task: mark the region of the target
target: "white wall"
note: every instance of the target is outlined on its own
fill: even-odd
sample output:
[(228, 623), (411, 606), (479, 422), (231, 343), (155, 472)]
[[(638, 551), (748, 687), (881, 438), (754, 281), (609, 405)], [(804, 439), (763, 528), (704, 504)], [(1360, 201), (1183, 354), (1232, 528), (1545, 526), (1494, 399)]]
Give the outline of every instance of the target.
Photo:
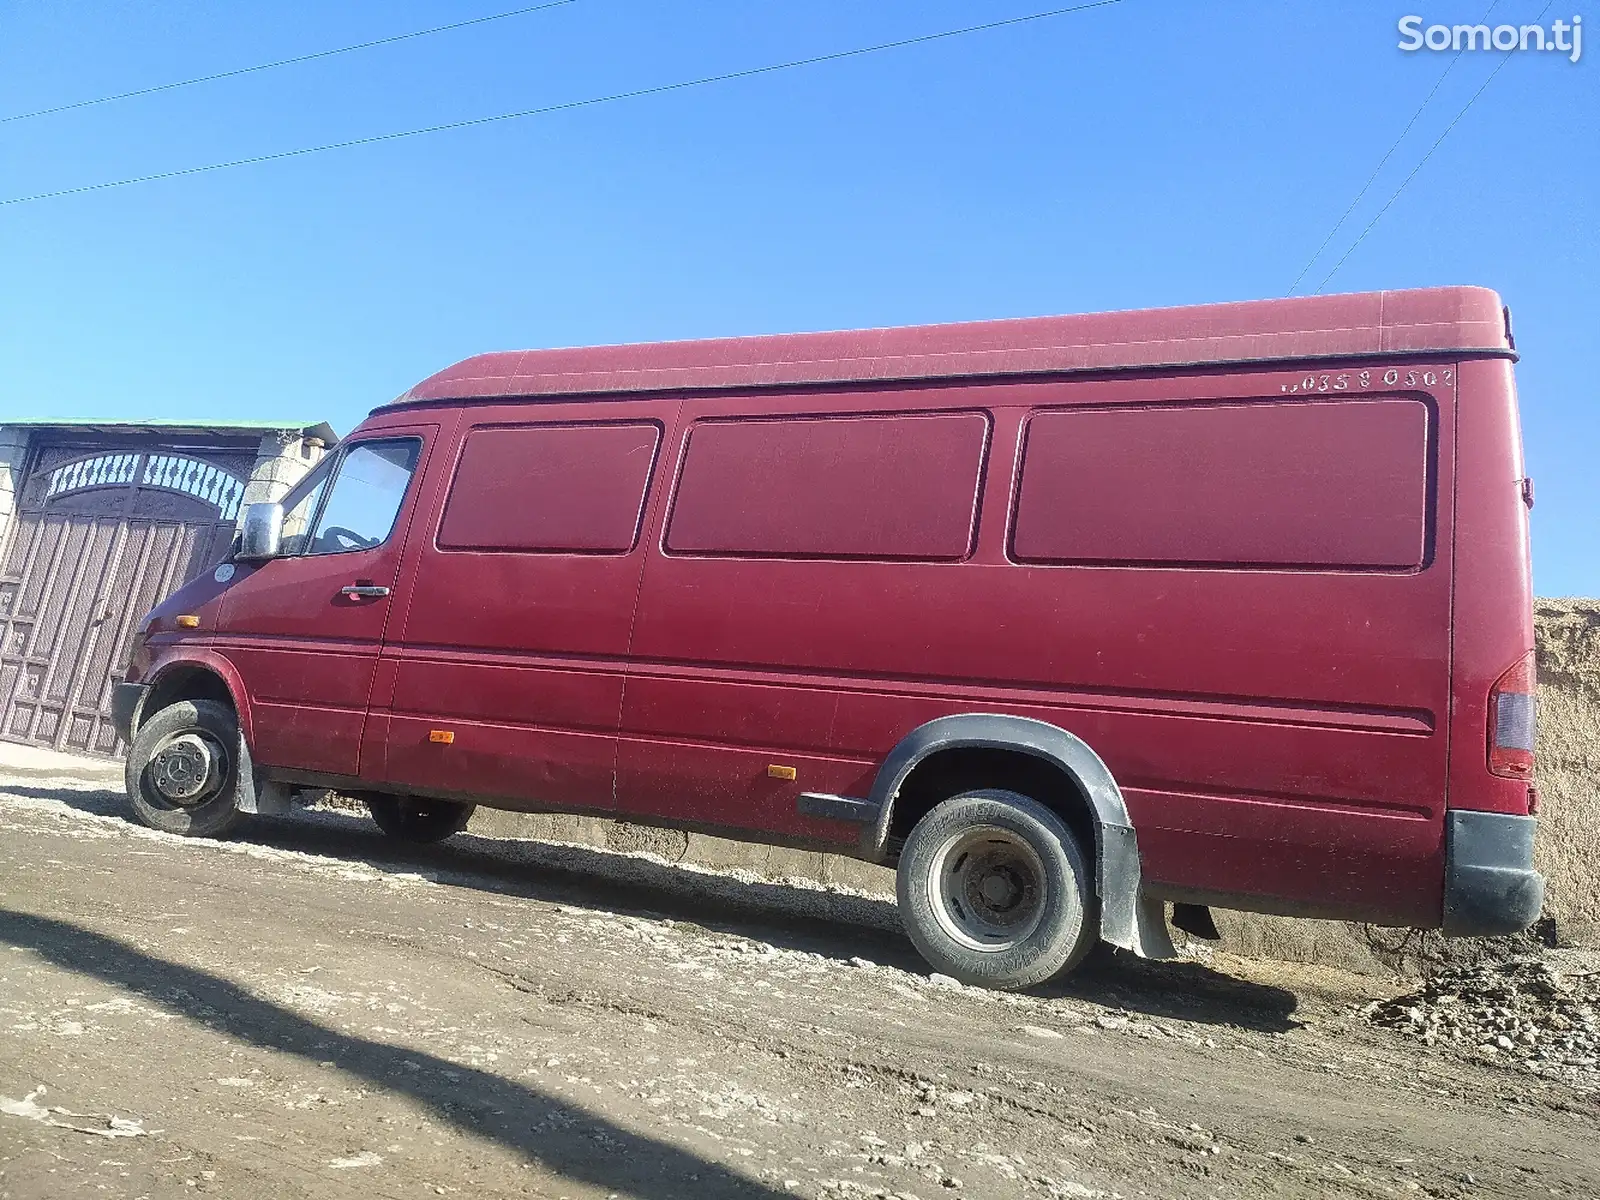
[(17, 492), (21, 485), (29, 440), (29, 431), (24, 428), (9, 426), (0, 426), (0, 553), (4, 552), (6, 538), (17, 503)]

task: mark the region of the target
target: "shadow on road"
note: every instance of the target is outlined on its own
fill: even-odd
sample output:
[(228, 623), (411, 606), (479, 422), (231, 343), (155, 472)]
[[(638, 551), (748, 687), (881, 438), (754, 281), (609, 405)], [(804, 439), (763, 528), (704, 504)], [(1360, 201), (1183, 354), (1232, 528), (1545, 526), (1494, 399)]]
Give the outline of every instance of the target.
[(55, 919), (0, 910), (0, 941), (31, 950), (41, 958), (73, 972), (98, 978), (194, 1023), (208, 1025), (250, 1045), (316, 1062), (332, 1060), (343, 1070), (389, 1092), (409, 1097), (430, 1109), (437, 1120), (472, 1135), (490, 1139), (563, 1176), (647, 1200), (690, 1197), (777, 1198), (785, 1195), (684, 1149), (632, 1131), (517, 1082), (408, 1047), (398, 1047), (328, 1029), (209, 973), (149, 956), (126, 943)]
[[(380, 871), (422, 873), (440, 884), (531, 899), (690, 922), (715, 931), (846, 961), (858, 957), (924, 975), (930, 970), (903, 935), (894, 900), (696, 868), (642, 856), (561, 843), (460, 834), (441, 844), (416, 846), (388, 839), (365, 816), (318, 808), (299, 812), (291, 818), (254, 818), (234, 839), (276, 849), (360, 862)], [(1297, 997), (1288, 990), (1230, 976), (1193, 961), (1152, 962), (1110, 952), (1098, 954), (1069, 978), (1033, 990), (1041, 999), (1072, 997), (1155, 1017), (1278, 1033), (1296, 1026)], [(133, 823), (120, 791), (7, 785), (6, 793), (56, 801), (79, 811)]]
[(1232, 976), (1195, 961), (1145, 961), (1125, 952), (1103, 947), (1069, 978), (1047, 984), (1036, 993), (1042, 996), (1066, 996), (1114, 1006), (1149, 1017), (1249, 1029), (1258, 1032), (1280, 1033), (1304, 1024), (1294, 1016), (1299, 1000), (1290, 990)]

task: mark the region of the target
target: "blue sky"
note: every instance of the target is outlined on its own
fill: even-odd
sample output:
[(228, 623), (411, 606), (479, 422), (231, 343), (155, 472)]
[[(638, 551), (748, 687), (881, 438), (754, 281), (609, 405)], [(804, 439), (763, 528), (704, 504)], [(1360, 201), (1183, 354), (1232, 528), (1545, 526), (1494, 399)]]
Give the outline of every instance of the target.
[[(0, 208), (0, 417), (325, 418), (342, 432), (420, 377), (478, 350), (974, 319), (1284, 295), (1438, 78), (1450, 55), (1399, 51), (1398, 17), (1476, 23), (1488, 0), (1299, 4), (1125, 0), (1111, 7), (805, 69), (446, 134)], [(0, 199), (650, 86), (1037, 11), (1046, 0), (813, 0), (764, 3), (583, 0), (555, 9), (341, 57), (0, 126)], [(1600, 10), (1583, 59), (1515, 54), (1327, 285), (1333, 291), (1469, 283), (1499, 289), (1515, 314), (1526, 453), (1538, 486), (1533, 552), (1539, 593), (1600, 595), (1600, 427), (1594, 387), (1600, 313)], [(516, 2), (17, 1), (0, 8), (0, 116), (502, 11)], [(1473, 52), (1460, 60), (1304, 285), (1314, 290), (1502, 58)], [(1543, 0), (1498, 0), (1491, 22), (1532, 22)], [(1585, 11), (1555, 5), (1544, 22)]]

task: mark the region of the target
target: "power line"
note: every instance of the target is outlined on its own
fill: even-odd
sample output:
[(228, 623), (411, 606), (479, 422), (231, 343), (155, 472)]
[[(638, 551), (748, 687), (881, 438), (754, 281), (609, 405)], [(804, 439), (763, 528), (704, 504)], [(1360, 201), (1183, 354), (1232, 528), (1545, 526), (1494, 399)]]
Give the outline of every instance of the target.
[(64, 112), (192, 86), (327, 58), (529, 14), (571, 4), (578, 0), (550, 0), (545, 3), (345, 46), (245, 67), (12, 115), (0, 117), (0, 124), (12, 123)]
[(1439, 136), (1387, 201), (1357, 237), (1318, 286), (1317, 294), (1321, 293), (1328, 283), (1396, 200), (1433, 154), (1504, 65), (1505, 59), (1494, 70)]
[(2, 207), (263, 163), (302, 156), (562, 112), (748, 78), (958, 37), (1118, 4), (1122, 0), (1091, 0), (1091, 2), (955, 29), (767, 65), (516, 111), (273, 153), (0, 200)]
[(1413, 127), (1459, 59), (1462, 52), (1458, 52), (1441, 74), (1430, 91), (1397, 138), (1382, 157), (1372, 173), (1294, 280), (1286, 294), (1292, 296), (1302, 281), (1365, 196), (1401, 143)]
[[(1445, 128), (1394, 192), (1318, 285), (1317, 294), (1321, 293), (1334, 276), (1364, 240), (1426, 163), (1509, 61), (1513, 52), (1508, 52)], [(1535, 22), (1541, 22), (1556, 1), (1550, 0), (1535, 18)]]
[[(1365, 196), (1390, 159), (1409, 133), (1464, 53), (1464, 49), (1456, 52), (1395, 140), (1384, 154), (1371, 174), (1294, 280), (1286, 294), (1292, 296), (1302, 281)], [(1479, 22), (1486, 21), (1500, 0), (1493, 0)]]

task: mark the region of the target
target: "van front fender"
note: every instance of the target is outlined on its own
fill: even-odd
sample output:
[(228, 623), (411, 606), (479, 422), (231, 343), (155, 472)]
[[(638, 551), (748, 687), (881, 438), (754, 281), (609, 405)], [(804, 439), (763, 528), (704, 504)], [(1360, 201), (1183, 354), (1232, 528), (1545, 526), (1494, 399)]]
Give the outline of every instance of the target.
[[(235, 666), (225, 656), (204, 647), (177, 646), (158, 656), (148, 673), (141, 681), (150, 687), (149, 695), (154, 695), (179, 672), (198, 669), (217, 677), (228, 691), (241, 733), (247, 742), (253, 743), (251, 715), (247, 689)], [(135, 716), (141, 721), (149, 712), (141, 712)]]

